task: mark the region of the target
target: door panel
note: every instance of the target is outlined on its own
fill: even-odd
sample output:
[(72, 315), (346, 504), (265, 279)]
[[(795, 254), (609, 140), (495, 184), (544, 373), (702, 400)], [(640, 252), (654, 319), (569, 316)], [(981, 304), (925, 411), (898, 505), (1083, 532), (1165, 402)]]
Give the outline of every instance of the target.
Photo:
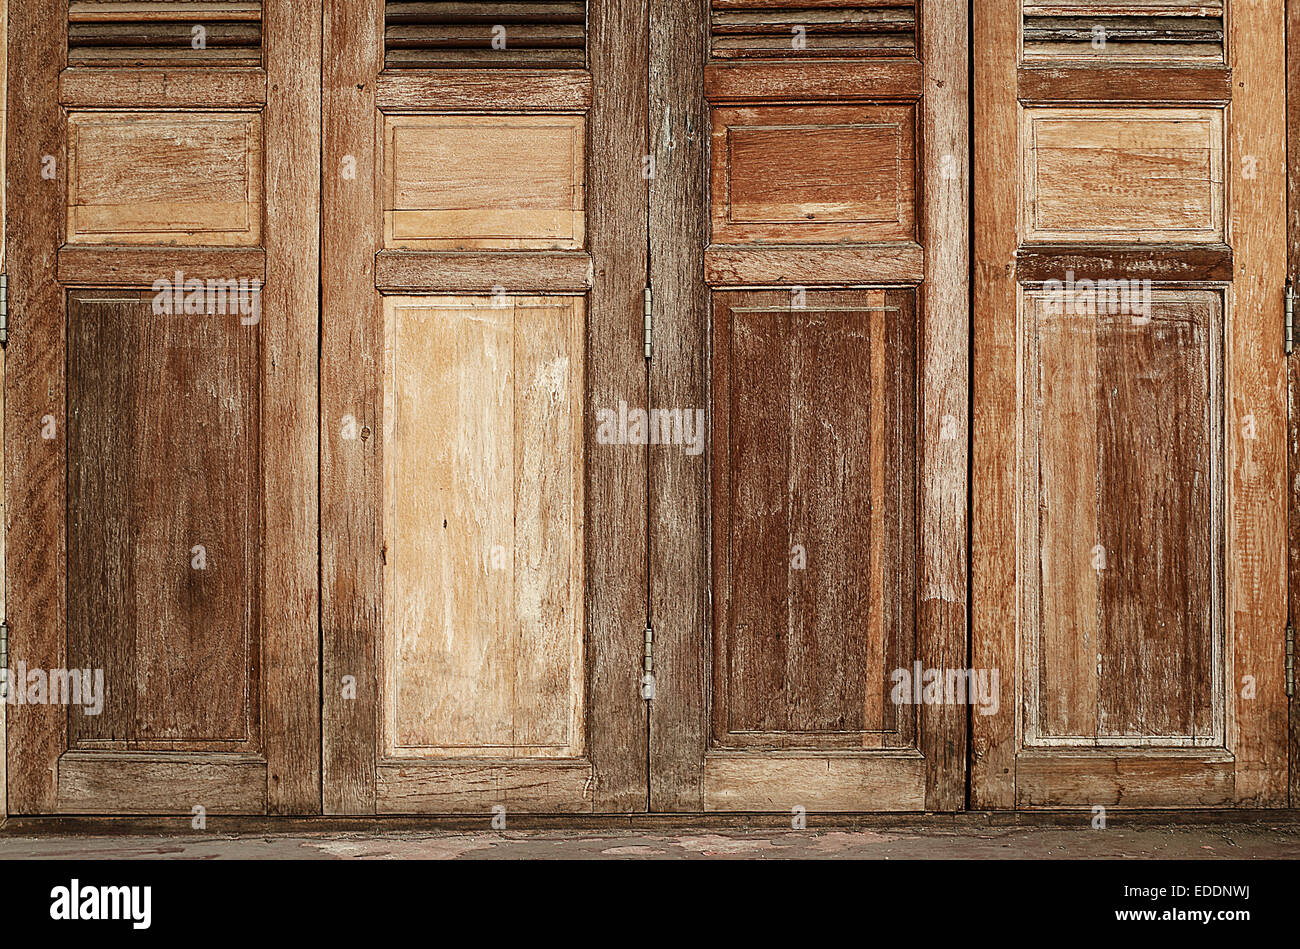
[[(316, 424), (304, 408), (315, 404), (318, 36), (302, 4), (197, 4), (180, 24), (173, 11), (148, 3), (103, 5), (27, 3), (10, 24), (26, 40), (8, 68), (22, 127), (42, 130), (13, 143), (6, 168), (22, 227), (10, 228), (14, 324), (6, 385), (10, 549), (22, 552), (6, 562), (11, 665), (25, 671), (25, 702), (12, 706), (8, 723), (10, 810), (19, 813), (310, 813), (318, 810)], [(77, 699), (69, 669), (84, 683), (102, 674), (101, 708)], [(52, 700), (55, 680), (69, 683), (59, 701)]]
[[(700, 50), (688, 4), (669, 4), (653, 61), (676, 76), (656, 87), (693, 108), (683, 117), (655, 102), (656, 155), (664, 159), (651, 183), (652, 282), (656, 298), (651, 390), (655, 407), (710, 406), (709, 467), (662, 446), (652, 458), (652, 614), (657, 672), (651, 727), (652, 808), (719, 810), (911, 810), (961, 807), (965, 701), (912, 703), (897, 699), (899, 676), (958, 674), (965, 662), (965, 298), (966, 14), (964, 4), (903, 4), (870, 13), (871, 30), (863, 29), (862, 11), (718, 0), (710, 5), (711, 40)], [(707, 227), (673, 217), (681, 202), (692, 202)]]
[(977, 665), (1013, 670), (1015, 716), (974, 717), (972, 800), (974, 806), (1277, 804), (1286, 801), (1283, 630), (1285, 623), (1285, 385), (1280, 337), (1285, 166), (1281, 5), (1243, 0), (1221, 4), (1099, 4), (1082, 20), (1076, 6), (1007, 0), (976, 8), (976, 179), (988, 182), (977, 203), (975, 342), (974, 656)]
[(645, 619), (645, 448), (595, 441), (599, 410), (645, 403), (645, 374), (639, 339), (645, 271), (645, 10), (621, 3), (523, 5), (478, 3), (455, 25), (417, 3), (326, 3), (325, 194), (322, 366), (325, 812), (330, 813), (491, 813), (492, 808), (549, 812), (628, 811), (645, 807), (645, 703), (639, 692), (639, 656)]

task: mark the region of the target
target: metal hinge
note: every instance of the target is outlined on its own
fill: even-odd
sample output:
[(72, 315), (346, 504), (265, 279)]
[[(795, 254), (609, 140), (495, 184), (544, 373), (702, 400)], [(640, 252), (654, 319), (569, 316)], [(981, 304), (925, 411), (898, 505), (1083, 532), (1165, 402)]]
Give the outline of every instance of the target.
[(644, 291), (644, 358), (649, 361), (652, 357), (652, 292), (650, 287), (646, 287)]
[(9, 630), (7, 622), (0, 622), (0, 670), (7, 670), (8, 666), (8, 638)]
[(1286, 696), (1291, 697), (1294, 693), (1294, 632), (1292, 624), (1288, 623), (1286, 630)]
[(1285, 323), (1284, 352), (1288, 355), (1292, 353), (1294, 346), (1294, 305), (1296, 292), (1294, 282), (1288, 278), (1285, 293)]
[(8, 315), (7, 292), (7, 275), (0, 274), (0, 347), (7, 345), (8, 337)]
[(653, 657), (654, 635), (652, 626), (647, 624), (644, 631), (644, 659), (643, 670), (646, 675), (653, 675)]

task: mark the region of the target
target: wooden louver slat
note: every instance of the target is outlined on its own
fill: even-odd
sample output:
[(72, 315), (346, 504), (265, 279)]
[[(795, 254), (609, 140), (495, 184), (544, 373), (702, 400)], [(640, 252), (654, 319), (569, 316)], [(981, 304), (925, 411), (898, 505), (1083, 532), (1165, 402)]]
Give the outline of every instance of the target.
[[(585, 66), (585, 0), (524, 0), (520, 2), (488, 2), (484, 0), (387, 0), (385, 7), (385, 59), (387, 67), (483, 66), (487, 65), (575, 67)], [(493, 41), (503, 36), (504, 48), (494, 48)]]
[[(256, 66), (261, 64), (261, 0), (80, 0), (70, 0), (68, 8), (68, 65), (211, 65)], [(202, 43), (195, 49), (196, 28), (201, 28)]]
[(1129, 61), (1224, 62), (1224, 23), (1222, 2), (1187, 3), (1182, 0), (1136, 0), (1120, 4), (1105, 0), (1077, 0), (1071, 3), (1026, 0), (1024, 5), (1023, 44), (1025, 60), (1099, 59)]
[(895, 0), (787, 0), (779, 4), (769, 0), (711, 0), (712, 55), (716, 58), (769, 58), (835, 56), (913, 56), (916, 48), (916, 15), (914, 3)]

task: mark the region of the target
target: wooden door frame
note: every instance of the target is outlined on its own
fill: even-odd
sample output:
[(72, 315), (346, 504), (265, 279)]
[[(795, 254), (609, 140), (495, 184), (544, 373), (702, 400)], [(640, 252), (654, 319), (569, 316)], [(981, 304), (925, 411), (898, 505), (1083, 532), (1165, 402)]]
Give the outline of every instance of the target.
[[(1286, 67), (1287, 209), (1287, 234), (1286, 267), (1287, 279), (1294, 282), (1300, 274), (1300, 0), (1286, 0)], [(1288, 421), (1287, 432), (1288, 536), (1288, 626), (1293, 639), (1295, 630), (1300, 625), (1300, 485), (1297, 481), (1300, 476), (1300, 358), (1294, 352), (1286, 357)], [(1288, 790), (1290, 807), (1300, 807), (1300, 698), (1293, 686), (1289, 701), (1289, 775)]]
[[(918, 552), (916, 632), (918, 656), (927, 667), (951, 669), (968, 667), (967, 571), (970, 329), (969, 200), (969, 0), (922, 0), (919, 23), (921, 138), (918, 170), (923, 188), (921, 238), (926, 248), (926, 278), (919, 288), (918, 385), (920, 404), (917, 501)], [(649, 365), (651, 406), (708, 406), (710, 292), (704, 281), (703, 252), (707, 237), (707, 147), (709, 115), (704, 99), (708, 29), (708, 0), (665, 0), (654, 5), (652, 39), (651, 135), (657, 171), (650, 188), (651, 279), (655, 298), (655, 353)], [(712, 642), (709, 486), (705, 458), (660, 450), (650, 458), (650, 617), (655, 639), (656, 698), (650, 703), (651, 811), (703, 811), (703, 764), (708, 742)], [(965, 806), (968, 707), (948, 704), (921, 705), (919, 747), (925, 759), (925, 809), (956, 812)]]
[[(1285, 800), (1286, 779), (1276, 780), (1274, 759), (1284, 754), (1279, 716), (1268, 708), (1282, 694), (1284, 603), (1268, 594), (1286, 582), (1287, 565), (1277, 521), (1288, 501), (1276, 490), (1284, 463), (1282, 446), (1260, 439), (1251, 466), (1266, 473), (1261, 482), (1247, 483), (1240, 423), (1232, 421), (1254, 411), (1262, 430), (1278, 432), (1286, 424), (1269, 405), (1280, 406), (1285, 375), (1280, 330), (1282, 280), (1274, 242), (1281, 237), (1268, 190), (1282, 181), (1275, 162), (1259, 161), (1261, 185), (1248, 188), (1232, 183), (1232, 173), (1257, 149), (1263, 149), (1280, 104), (1270, 99), (1275, 87), (1249, 81), (1283, 66), (1275, 48), (1253, 48), (1241, 41), (1253, 34), (1273, 36), (1272, 28), (1259, 24), (1261, 7), (1280, 21), (1281, 7), (1240, 1), (1228, 13), (1225, 43), (1230, 52), (1220, 76), (1167, 102), (1204, 102), (1228, 108), (1232, 121), (1225, 143), (1233, 257), (1231, 304), (1234, 312), (1252, 315), (1227, 324), (1237, 332), (1224, 339), (1224, 363), (1234, 375), (1224, 394), (1226, 494), (1223, 499), (1227, 559), (1246, 546), (1257, 554), (1227, 563), (1243, 567), (1227, 578), (1224, 602), (1228, 761), (1222, 754), (1198, 760), (1191, 754), (1163, 769), (1146, 785), (1149, 800), (1162, 801), (1186, 792), (1188, 776), (1217, 767), (1219, 787), (1231, 780), (1230, 798), (1239, 805), (1276, 806)], [(976, 663), (1015, 670), (1009, 701), (1016, 715), (972, 719), (971, 807), (1008, 810), (1017, 806), (1016, 771), (1020, 737), (1021, 569), (1018, 511), (1020, 485), (1017, 375), (1020, 365), (1017, 186), (979, 188), (973, 210), (974, 260), (974, 418), (972, 517), (972, 645)], [(1118, 101), (1161, 102), (1158, 66), (1143, 83), (1124, 82), (1122, 76), (1088, 83), (1090, 66), (1074, 71), (1049, 64), (1027, 75), (1018, 58), (1021, 0), (983, 0), (975, 4), (975, 181), (999, 181), (1019, 173), (1020, 97), (1088, 105)], [(1237, 675), (1253, 676), (1259, 700), (1243, 699)], [(1187, 272), (1183, 281), (1210, 285), (1226, 281), (1223, 276)], [(1106, 772), (1088, 786), (1112, 791), (1121, 779)], [(1232, 402), (1242, 392), (1255, 395), (1264, 408), (1246, 409)], [(1058, 787), (1073, 780), (1060, 765), (1051, 779)], [(1179, 282), (1176, 271), (1151, 273), (1157, 282)], [(1235, 664), (1244, 655), (1255, 660), (1249, 667)], [(1247, 269), (1258, 262), (1263, 273)]]
[[(265, 0), (263, 7), (263, 69), (238, 69), (205, 106), (261, 107), (265, 134), (265, 283), (262, 289), (261, 354), (262, 415), (259, 433), (263, 447), (261, 531), (262, 746), (265, 754), (267, 811), (274, 814), (318, 814), (320, 805), (318, 662), (317, 348), (320, 91), (320, 0)], [(10, 11), (9, 110), (5, 179), (12, 192), (6, 208), (11, 324), (5, 406), (6, 585), (11, 654), (19, 643), (30, 667), (56, 668), (62, 664), (66, 614), (66, 555), (65, 292), (57, 263), (66, 220), (66, 120), (61, 95), (66, 92), (67, 0), (31, 0)], [(57, 813), (58, 761), (66, 737), (65, 716), (52, 706), (45, 714), (9, 718), (10, 747), (23, 763), (10, 769), (9, 804), (24, 813)], [(202, 86), (193, 69), (142, 68), (115, 84), (98, 73), (77, 92), (82, 98), (104, 96), (101, 108), (123, 101), (128, 86), (142, 108), (185, 109)], [(46, 413), (57, 419), (56, 439), (35, 437)], [(127, 783), (147, 777), (149, 762), (125, 765)], [(55, 155), (57, 173), (51, 181), (42, 177), (43, 155)], [(182, 781), (201, 778), (182, 767)]]
[[(585, 480), (585, 591), (587, 684), (587, 787), (569, 795), (575, 760), (444, 759), (425, 773), (448, 775), (457, 809), (488, 808), (509, 788), (511, 810), (643, 812), (646, 804), (646, 704), (639, 693), (646, 606), (646, 450), (595, 446), (595, 407), (645, 404), (647, 379), (642, 350), (642, 302), (646, 276), (646, 184), (640, 173), (645, 150), (647, 6), (622, 0), (590, 0), (587, 23), (587, 70), (439, 69), (412, 93), (414, 79), (384, 75), (383, 0), (324, 0), (325, 21), (322, 257), (321, 524), (324, 814), (375, 814), (378, 806), (379, 650), (383, 628), (382, 339), (376, 272), (381, 264), (419, 257), (417, 253), (383, 252), (377, 211), (383, 176), (375, 130), (380, 111), (585, 112), (587, 117), (586, 188), (588, 278), (584, 428), (587, 445)], [(485, 292), (501, 279), (512, 257), (455, 255), (459, 263), (448, 268), (427, 256), (422, 274), (436, 273), (437, 293)], [(370, 439), (338, 440), (340, 421), (347, 414), (375, 434)], [(550, 786), (556, 765), (566, 772), (564, 795)], [(355, 159), (355, 181), (338, 174), (346, 155)], [(342, 696), (342, 677), (355, 677), (355, 699)], [(404, 292), (434, 293), (426, 282), (409, 285)], [(551, 272), (534, 258), (533, 273)], [(383, 285), (383, 294), (402, 292), (396, 285)], [(330, 223), (349, 222), (341, 232)]]

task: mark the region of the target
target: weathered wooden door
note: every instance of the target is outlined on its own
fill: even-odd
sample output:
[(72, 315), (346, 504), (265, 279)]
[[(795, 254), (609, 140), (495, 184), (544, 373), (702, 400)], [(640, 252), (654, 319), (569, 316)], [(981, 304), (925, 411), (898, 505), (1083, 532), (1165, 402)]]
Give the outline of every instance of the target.
[(965, 676), (965, 501), (967, 414), (967, 7), (964, 2), (816, 3), (770, 0), (653, 3), (651, 121), (656, 172), (651, 181), (651, 282), (654, 294), (651, 412), (708, 410), (708, 452), (674, 444), (654, 446), (651, 457), (651, 599), (656, 697), (651, 703), (651, 808), (663, 810), (956, 810), (964, 801), (966, 694), (942, 686)]
[(1275, 805), (1286, 801), (1286, 383), (1282, 332), (1286, 203), (1284, 4), (1279, 0), (1073, 2), (989, 0), (975, 5), (975, 384), (973, 548), (973, 651), (975, 665), (1001, 669), (1009, 688), (1001, 715), (973, 718), (972, 804), (977, 807)]
[(317, 598), (316, 375), (320, 3), (293, 0), (176, 3), (33, 0), (10, 5), (6, 168), (10, 321), (5, 384), (6, 605), (9, 634), (8, 805), (11, 813), (307, 813), (319, 810)]
[(598, 422), (645, 404), (646, 373), (641, 343), (646, 261), (646, 8), (621, 1), (445, 4), (374, 0), (325, 0), (322, 291), (322, 535), (324, 807), (326, 813), (644, 810), (646, 803), (645, 709), (639, 674), (646, 601), (645, 448), (608, 435)]

